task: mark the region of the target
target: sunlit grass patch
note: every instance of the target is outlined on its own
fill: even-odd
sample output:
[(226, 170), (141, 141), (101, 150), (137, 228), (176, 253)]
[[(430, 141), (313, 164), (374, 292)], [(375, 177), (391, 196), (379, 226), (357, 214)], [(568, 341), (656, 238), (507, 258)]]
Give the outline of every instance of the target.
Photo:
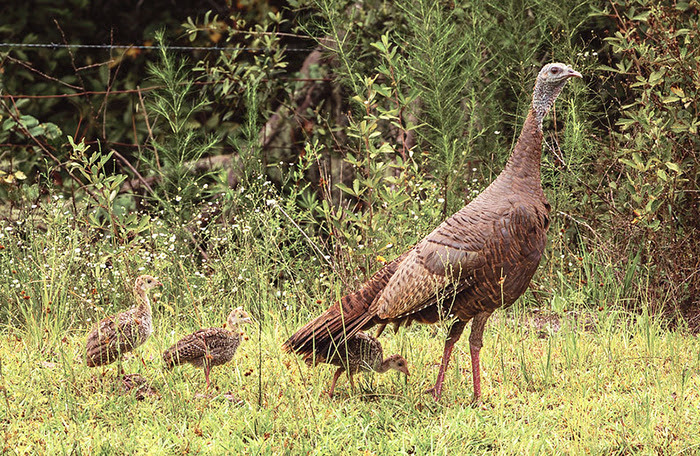
[(444, 337), (423, 326), (382, 337), (386, 351), (402, 352), (409, 361), (412, 374), (407, 380), (397, 374), (360, 377), (354, 392), (346, 382), (340, 383), (333, 401), (325, 395), (334, 369), (327, 366), (309, 369), (295, 357), (280, 351), (288, 328), (271, 318), (251, 327), (233, 362), (212, 370), (213, 391), (206, 397), (203, 373), (187, 365), (168, 373), (163, 370), (159, 352), (171, 342), (170, 327), (187, 330), (167, 316), (158, 319), (155, 336), (123, 363), (126, 371), (140, 373), (159, 394), (139, 400), (121, 387), (115, 364), (102, 369), (87, 369), (82, 359), (84, 333), (71, 330), (65, 340), (42, 352), (21, 339), (19, 332), (6, 328), (1, 339), (3, 428), (8, 447), (20, 453), (131, 453), (168, 454), (174, 452), (269, 454), (301, 453), (450, 454), (469, 452), (504, 454), (561, 453), (664, 453), (695, 452), (700, 444), (700, 345), (696, 338), (656, 328), (648, 319), (629, 319), (630, 323), (608, 331), (587, 331), (564, 316), (560, 331), (546, 336), (527, 330), (521, 313), (503, 312), (488, 325), (482, 352), (484, 403), (478, 408), (469, 407), (471, 384), (467, 343), (460, 341), (446, 379), (446, 391), (440, 404), (421, 392), (434, 382)]

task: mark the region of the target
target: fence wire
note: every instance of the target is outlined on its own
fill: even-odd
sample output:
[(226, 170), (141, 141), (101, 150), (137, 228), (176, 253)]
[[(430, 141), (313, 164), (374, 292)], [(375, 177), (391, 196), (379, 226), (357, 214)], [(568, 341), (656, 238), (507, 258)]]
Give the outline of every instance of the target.
[[(157, 50), (162, 47), (155, 45), (125, 45), (103, 44), (71, 44), (49, 43), (0, 43), (0, 48), (25, 48), (56, 49), (110, 49), (108, 50), (121, 49)], [(229, 47), (214, 46), (210, 47), (202, 46), (165, 46), (164, 49), (172, 51), (183, 51), (232, 52), (236, 51), (249, 52), (268, 52), (275, 51), (278, 49), (235, 46)], [(315, 51), (315, 46), (308, 48), (281, 48), (286, 52), (292, 52), (309, 53)]]

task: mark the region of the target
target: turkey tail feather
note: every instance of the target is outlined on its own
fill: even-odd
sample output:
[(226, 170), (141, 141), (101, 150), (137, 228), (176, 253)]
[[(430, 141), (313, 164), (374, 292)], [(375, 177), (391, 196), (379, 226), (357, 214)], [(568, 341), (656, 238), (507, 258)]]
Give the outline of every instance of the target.
[(343, 297), (340, 301), (335, 303), (325, 312), (300, 329), (284, 343), (283, 348), (290, 353), (294, 352), (303, 356), (307, 363), (315, 364), (315, 359), (321, 361), (327, 359), (335, 349), (359, 331), (375, 324), (375, 315), (368, 313), (369, 308), (376, 296), (380, 294), (404, 258), (413, 249), (409, 250), (380, 269), (358, 290)]

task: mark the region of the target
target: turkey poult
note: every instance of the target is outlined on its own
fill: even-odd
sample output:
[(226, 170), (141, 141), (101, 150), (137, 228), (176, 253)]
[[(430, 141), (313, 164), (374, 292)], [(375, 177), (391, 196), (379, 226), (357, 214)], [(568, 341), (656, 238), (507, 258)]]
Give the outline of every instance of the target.
[(412, 248), (383, 267), (358, 290), (343, 297), (324, 313), (295, 333), (284, 345), (287, 351), (299, 353), (307, 359), (326, 358), (330, 352), (361, 330), (372, 326), (392, 323), (397, 327), (413, 322), (434, 323), (442, 319), (453, 320), (446, 342), (435, 386), (428, 390), (437, 401), (441, 397), (445, 372), (454, 345), (460, 337), (468, 321), (472, 319), (472, 330), (469, 338), (474, 392), (473, 402), (479, 402), (481, 394), (479, 357), (485, 323), (496, 308), (510, 306), (526, 289), (537, 268), (545, 246), (550, 207), (541, 187), (540, 168), (542, 141), (542, 121), (568, 80), (582, 75), (563, 63), (553, 63), (544, 66), (539, 73), (534, 88), (532, 103), (520, 136), (503, 171), (481, 194), (445, 221)]
[(127, 311), (106, 317), (97, 324), (87, 337), (86, 350), (87, 366), (92, 367), (108, 364), (118, 360), (124, 354), (143, 344), (152, 333), (152, 316), (150, 302), (147, 294), (149, 290), (163, 284), (155, 278), (149, 275), (142, 275), (135, 280), (134, 293), (139, 301), (138, 305)]
[(163, 359), (168, 369), (184, 363), (189, 363), (196, 367), (204, 369), (207, 389), (210, 385), (209, 375), (211, 367), (222, 365), (230, 361), (233, 357), (240, 343), (241, 336), (237, 325), (252, 322), (249, 315), (239, 306), (229, 314), (226, 324), (228, 329), (216, 327), (201, 329), (182, 338), (163, 353)]
[[(391, 369), (410, 375), (406, 361), (401, 355), (395, 354), (384, 359), (382, 346), (378, 339), (361, 332), (357, 332), (352, 338), (348, 339), (344, 345), (334, 352), (332, 357), (324, 362), (334, 365), (338, 367), (334, 375), (329, 393), (329, 397), (333, 397), (335, 387), (337, 381), (342, 373), (346, 371), (352, 388), (354, 389), (353, 375), (358, 372), (365, 372), (374, 371), (378, 373), (384, 373)], [(315, 362), (321, 362), (318, 358)]]

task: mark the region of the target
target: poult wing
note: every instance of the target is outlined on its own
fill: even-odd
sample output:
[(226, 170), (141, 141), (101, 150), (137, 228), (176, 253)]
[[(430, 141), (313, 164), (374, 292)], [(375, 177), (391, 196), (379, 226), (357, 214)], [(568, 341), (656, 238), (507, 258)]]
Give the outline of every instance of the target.
[(173, 364), (176, 365), (204, 358), (207, 352), (207, 347), (204, 338), (200, 336), (199, 331), (181, 338), (177, 343), (166, 350), (163, 355), (164, 360)]

